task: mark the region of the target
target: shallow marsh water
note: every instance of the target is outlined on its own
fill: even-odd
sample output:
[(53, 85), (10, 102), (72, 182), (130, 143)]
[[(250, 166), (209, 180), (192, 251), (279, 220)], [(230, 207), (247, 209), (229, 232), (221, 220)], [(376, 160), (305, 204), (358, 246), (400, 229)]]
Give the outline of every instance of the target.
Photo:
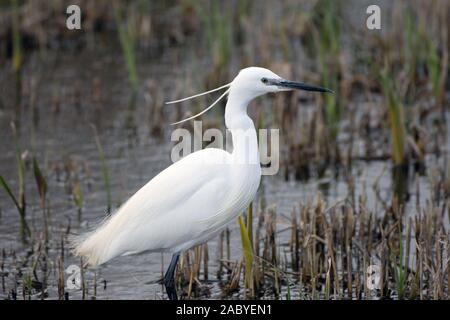
[[(26, 154), (26, 171), (27, 219), (32, 229), (34, 240), (39, 239), (42, 231), (42, 212), (30, 161), (30, 154), (36, 154), (49, 186), (48, 197), (51, 221), (49, 250), (48, 299), (58, 299), (56, 261), (61, 249), (61, 237), (65, 235), (69, 225), (71, 233), (82, 232), (105, 216), (106, 204), (106, 193), (101, 173), (101, 165), (90, 122), (97, 127), (110, 172), (113, 210), (159, 172), (171, 164), (170, 153), (173, 144), (170, 140), (170, 123), (184, 116), (180, 110), (198, 110), (206, 100), (187, 105), (180, 109), (174, 106), (162, 107), (164, 116), (156, 125), (162, 128), (161, 136), (155, 135), (155, 106), (162, 106), (162, 102), (194, 93), (193, 88), (202, 87), (197, 70), (209, 70), (208, 60), (199, 56), (199, 50), (188, 47), (180, 50), (164, 49), (163, 54), (138, 59), (138, 71), (142, 84), (135, 106), (130, 108), (131, 91), (128, 84), (126, 68), (118, 45), (112, 51), (95, 42), (103, 42), (101, 35), (94, 39), (95, 50), (63, 52), (48, 50), (44, 62), (37, 53), (30, 55), (24, 67), (23, 88), (23, 105), (19, 117), (10, 106), (13, 102), (14, 82), (11, 78), (10, 64), (0, 65), (0, 172), (11, 185), (13, 192), (17, 190), (17, 171), (15, 157), (15, 146), (10, 127), (10, 120), (16, 117), (20, 136), (20, 146)], [(321, 192), (329, 207), (346, 198), (350, 192), (348, 183), (342, 174), (335, 177), (333, 170), (327, 170), (323, 177), (312, 176), (308, 181), (285, 181), (282, 167), (277, 175), (264, 177), (255, 204), (256, 209), (261, 199), (269, 206), (275, 206), (277, 213), (277, 241), (282, 251), (289, 241), (290, 212)], [(99, 299), (165, 299), (163, 287), (158, 282), (170, 258), (156, 253), (116, 258), (97, 270), (97, 291), (95, 296)], [(5, 193), (0, 190), (0, 249), (5, 253), (0, 257), (1, 277), (0, 298), (11, 298), (11, 290), (17, 292), (18, 299), (22, 298), (22, 274), (32, 272), (33, 266), (27, 258), (32, 247), (37, 252), (38, 241), (30, 246), (20, 243), (18, 213)], [(389, 200), (392, 196), (391, 161), (353, 161), (351, 175), (354, 179), (355, 196), (367, 194), (368, 207), (376, 213), (382, 210), (371, 185), (377, 180), (382, 198)], [(428, 156), (426, 160), (427, 174), (419, 177), (421, 207), (425, 205), (430, 196), (430, 169), (447, 166), (450, 140), (449, 114), (446, 114), (447, 135), (440, 157)], [(218, 238), (208, 242), (209, 256), (209, 294), (201, 298), (223, 298), (224, 294), (216, 275), (218, 268)], [(373, 2), (382, 5), (384, 16), (388, 17), (389, 7), (382, 1), (347, 1), (343, 3), (355, 30), (365, 23), (365, 7)], [(242, 257), (241, 242), (237, 222), (232, 222), (230, 226), (231, 234), (231, 261), (239, 261)], [(84, 201), (81, 222), (71, 194), (71, 184), (74, 178), (80, 180)], [(412, 179), (407, 182), (410, 192), (406, 213), (416, 214), (416, 180)], [(260, 13), (265, 13), (272, 33), (273, 20), (285, 14), (281, 7), (274, 10), (274, 15), (268, 15), (264, 7), (248, 23), (258, 22)], [(273, 99), (264, 97), (256, 101), (251, 107), (253, 116), (259, 106), (270, 116)], [(93, 296), (93, 273), (87, 273), (87, 299)], [(80, 263), (66, 249), (64, 267)], [(82, 299), (81, 291), (66, 289), (70, 299)], [(220, 119), (223, 108), (216, 108), (205, 118), (210, 119), (213, 113)], [(372, 106), (361, 106), (354, 109), (359, 116)], [(302, 38), (294, 35), (292, 47), (301, 46)], [(300, 109), (314, 109), (314, 105), (298, 103)], [(292, 298), (301, 298), (297, 286), (292, 291)], [(249, 41), (260, 53), (271, 46), (261, 47)], [(258, 39), (264, 37), (264, 33), (251, 32)], [(231, 298), (244, 298), (241, 290)], [(33, 298), (40, 299), (40, 292), (34, 292)], [(283, 286), (281, 297), (285, 295), (287, 289)], [(296, 12), (287, 6), (284, 11)], [(273, 297), (270, 292), (261, 298)], [(219, 128), (223, 128), (223, 121), (219, 121)], [(274, 55), (283, 52), (274, 50)]]
[[(19, 123), (20, 143), (23, 152), (37, 152), (49, 186), (48, 197), (51, 218), (49, 256), (58, 256), (62, 236), (70, 225), (71, 232), (81, 232), (105, 215), (106, 195), (101, 174), (101, 166), (90, 123), (96, 124), (109, 166), (113, 204), (113, 210), (160, 171), (171, 164), (170, 155), (171, 146), (169, 121), (173, 120), (173, 111), (165, 107), (164, 112), (163, 134), (159, 137), (152, 134), (152, 101), (156, 95), (140, 95), (133, 110), (129, 106), (130, 95), (122, 65), (107, 56), (93, 56), (85, 54), (63, 57), (34, 71), (32, 61), (25, 74), (24, 107)], [(158, 254), (143, 254), (117, 258), (98, 269), (96, 297), (100, 299), (161, 299), (164, 291), (159, 281), (170, 256)], [(329, 205), (346, 198), (349, 192), (348, 185), (340, 175), (336, 180), (331, 172), (327, 172), (322, 179), (312, 178), (307, 181), (286, 181), (281, 171), (278, 175), (264, 177), (257, 199), (263, 198), (268, 206), (276, 206), (278, 215), (277, 230), (284, 230), (289, 225), (291, 210), (312, 197), (320, 190)], [(18, 270), (31, 270), (25, 261), (30, 247), (19, 242), (19, 221), (17, 212), (4, 192), (0, 192), (0, 249), (6, 253), (2, 260), (4, 266), (0, 298), (9, 298), (11, 288), (16, 288), (19, 296), (21, 288), (15, 285)], [(390, 198), (392, 191), (389, 161), (359, 162), (353, 164), (352, 174), (355, 178), (356, 194), (367, 193), (369, 206), (376, 212), (377, 203), (371, 186), (378, 178), (382, 197)], [(11, 184), (13, 190), (17, 190), (15, 147), (9, 124), (12, 114), (5, 109), (0, 111), (0, 163), (1, 173)], [(168, 64), (177, 62), (178, 51), (164, 56), (156, 63), (140, 65), (140, 77), (152, 86), (163, 88), (159, 95), (171, 94), (173, 79), (181, 73), (167, 74)], [(42, 212), (28, 157), (26, 190), (28, 205), (27, 218), (35, 235), (42, 231)], [(209, 243), (209, 298), (222, 298), (223, 294), (215, 275), (218, 268), (218, 239), (212, 239)], [(84, 203), (80, 222), (67, 185), (74, 171), (81, 181)], [(238, 260), (242, 258), (240, 237), (237, 221), (230, 224), (231, 236), (231, 260)], [(48, 274), (48, 298), (57, 299), (57, 274), (54, 270)], [(424, 202), (429, 197), (427, 176), (419, 177), (422, 189), (420, 202)], [(87, 272), (86, 277), (88, 284), (87, 298), (93, 295), (93, 272)], [(80, 263), (69, 253), (65, 253), (64, 267)], [(279, 244), (284, 245), (289, 241), (289, 232), (280, 232), (277, 236)], [(81, 290), (68, 290), (70, 299), (81, 299)], [(426, 161), (430, 167), (442, 160), (431, 157)], [(1, 85), (10, 90), (12, 84), (4, 77)], [(407, 205), (411, 206), (416, 202), (413, 191)], [(36, 93), (36, 101), (26, 100)], [(298, 291), (293, 288), (293, 298), (298, 297)], [(237, 293), (233, 297), (242, 297), (242, 293)], [(49, 261), (50, 265), (55, 266), (55, 261)], [(6, 96), (3, 103), (9, 103)]]

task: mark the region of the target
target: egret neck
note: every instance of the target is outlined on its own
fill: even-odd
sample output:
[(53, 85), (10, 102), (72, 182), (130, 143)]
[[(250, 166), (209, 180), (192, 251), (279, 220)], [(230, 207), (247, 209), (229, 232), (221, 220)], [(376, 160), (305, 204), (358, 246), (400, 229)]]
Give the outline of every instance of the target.
[(251, 97), (247, 97), (239, 92), (236, 92), (232, 86), (229, 95), (225, 110), (225, 122), (227, 129), (231, 131), (233, 146), (232, 157), (234, 164), (253, 165), (260, 168), (258, 144), (256, 130), (253, 121), (247, 114), (247, 107), (251, 100)]

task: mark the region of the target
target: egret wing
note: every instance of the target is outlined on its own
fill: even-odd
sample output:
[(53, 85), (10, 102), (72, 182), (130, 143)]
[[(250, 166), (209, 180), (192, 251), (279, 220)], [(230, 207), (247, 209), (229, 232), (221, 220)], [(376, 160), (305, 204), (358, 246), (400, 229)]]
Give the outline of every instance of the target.
[(229, 168), (228, 163), (230, 154), (222, 150), (210, 148), (196, 152), (175, 163), (160, 173), (140, 189), (115, 213), (98, 228), (79, 242), (76, 249), (80, 255), (88, 256), (92, 265), (100, 264), (116, 256), (133, 252), (148, 251), (169, 251), (181, 244), (202, 236), (198, 226), (195, 222), (214, 215), (223, 209), (223, 204), (228, 195), (230, 189)]

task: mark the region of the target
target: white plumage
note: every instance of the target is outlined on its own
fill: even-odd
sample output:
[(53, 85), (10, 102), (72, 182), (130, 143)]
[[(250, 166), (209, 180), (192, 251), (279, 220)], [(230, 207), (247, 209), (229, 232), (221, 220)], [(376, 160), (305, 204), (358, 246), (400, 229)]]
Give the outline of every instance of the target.
[(76, 240), (75, 254), (86, 258), (86, 262), (92, 266), (97, 266), (117, 256), (145, 251), (162, 251), (172, 253), (182, 251), (205, 241), (212, 237), (224, 227), (220, 222), (227, 223), (241, 213), (252, 199), (259, 184), (259, 179), (252, 179), (247, 175), (251, 173), (257, 175), (258, 166), (248, 171), (243, 166), (238, 174), (232, 170), (232, 162), (231, 155), (224, 150), (210, 148), (193, 153), (177, 162), (157, 175), (132, 196), (117, 212), (99, 226), (96, 230), (85, 235)]
[[(173, 278), (173, 274), (180, 252), (206, 241), (216, 235), (245, 210), (256, 194), (260, 182), (261, 172), (256, 131), (252, 120), (247, 116), (247, 106), (251, 100), (266, 93), (297, 89), (324, 92), (331, 90), (285, 80), (267, 69), (252, 67), (242, 70), (231, 83), (203, 94), (229, 88), (212, 105), (199, 114), (179, 122), (187, 121), (203, 113), (214, 106), (223, 97), (228, 93), (228, 100), (225, 110), (225, 122), (232, 135), (233, 149), (231, 153), (218, 149), (209, 148), (191, 154), (162, 171), (139, 190), (109, 218), (102, 223), (96, 230), (73, 239), (74, 254), (83, 257), (90, 266), (97, 266), (118, 256), (147, 251), (169, 252), (174, 254), (164, 280), (169, 298), (177, 299)], [(169, 103), (174, 103), (203, 95), (200, 94)]]

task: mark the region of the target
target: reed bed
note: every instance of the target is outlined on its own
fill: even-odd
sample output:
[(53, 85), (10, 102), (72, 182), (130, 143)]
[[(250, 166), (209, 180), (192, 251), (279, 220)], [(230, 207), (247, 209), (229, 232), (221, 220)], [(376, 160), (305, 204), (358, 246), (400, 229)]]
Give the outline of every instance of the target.
[[(249, 229), (241, 216), (239, 223), (243, 246), (243, 258), (235, 261), (224, 256), (216, 266), (217, 270), (211, 270), (209, 249), (207, 244), (194, 248), (183, 255), (177, 270), (177, 283), (184, 299), (207, 297), (211, 295), (212, 281), (219, 281), (222, 291), (220, 297), (225, 298), (327, 299), (449, 299), (448, 279), (450, 243), (447, 224), (450, 217), (449, 200), (438, 205), (426, 200), (424, 205), (408, 209), (395, 198), (379, 207), (379, 212), (367, 206), (367, 194), (361, 194), (354, 202), (351, 195), (333, 204), (327, 204), (320, 191), (292, 209), (291, 216), (280, 215), (274, 206), (254, 208), (254, 239), (250, 240)], [(60, 239), (46, 239), (44, 233), (34, 237), (29, 253), (18, 258), (14, 251), (3, 251), (1, 264), (3, 289), (9, 299), (47, 297), (47, 280), (53, 273), (58, 282), (58, 295), (60, 299), (70, 298), (64, 288), (66, 276), (62, 266), (69, 253), (65, 249), (65, 238), (71, 228), (69, 224)], [(85, 298), (96, 296), (97, 282), (91, 273), (91, 280), (83, 284), (83, 294)], [(380, 283), (374, 288), (370, 286), (370, 266), (378, 266)], [(9, 285), (12, 275), (19, 286), (12, 289)], [(223, 250), (227, 251), (231, 243), (224, 243)], [(54, 248), (50, 254), (45, 247)], [(435, 183), (444, 186), (441, 180)]]

